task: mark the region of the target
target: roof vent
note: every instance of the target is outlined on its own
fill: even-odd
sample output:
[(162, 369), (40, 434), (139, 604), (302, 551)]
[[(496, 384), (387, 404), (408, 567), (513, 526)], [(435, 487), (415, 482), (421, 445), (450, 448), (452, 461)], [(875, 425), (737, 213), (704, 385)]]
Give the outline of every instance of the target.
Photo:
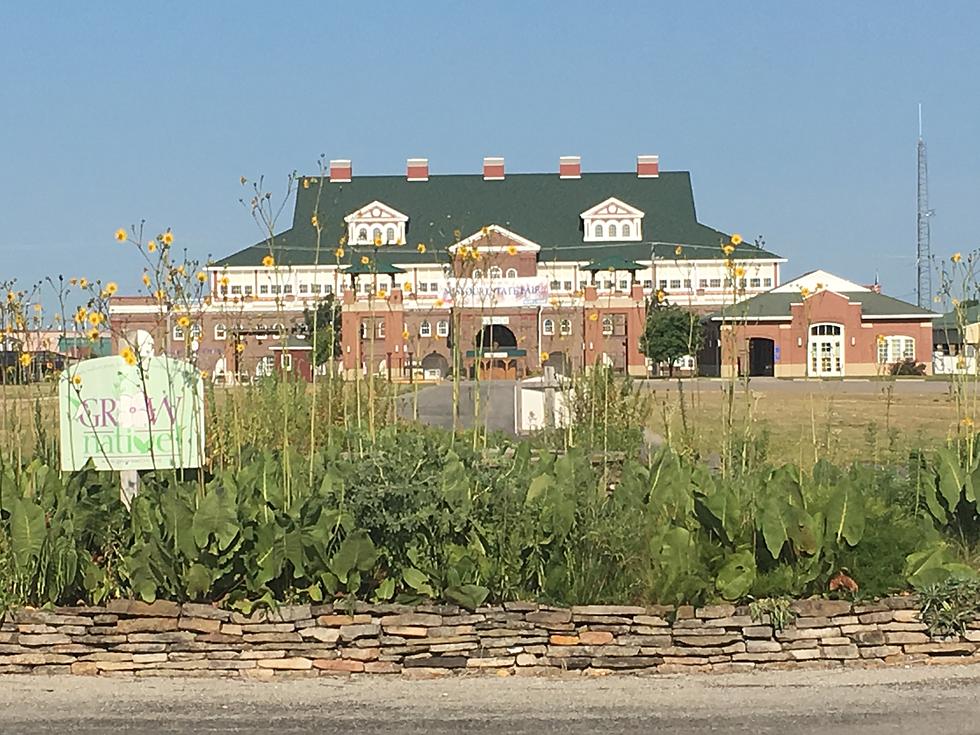
[(637, 155), (637, 176), (640, 178), (654, 178), (659, 176), (659, 155)]
[(409, 158), (407, 161), (407, 181), (428, 181), (429, 175), (429, 166), (427, 158)]
[(561, 179), (577, 179), (581, 178), (581, 160), (580, 156), (561, 156), (559, 163), (559, 174)]
[(352, 177), (352, 167), (351, 160), (347, 159), (330, 160), (329, 166), (330, 170), (330, 182), (350, 182)]
[(504, 169), (504, 157), (485, 157), (483, 163), (483, 176), (484, 180), (502, 180), (505, 178)]

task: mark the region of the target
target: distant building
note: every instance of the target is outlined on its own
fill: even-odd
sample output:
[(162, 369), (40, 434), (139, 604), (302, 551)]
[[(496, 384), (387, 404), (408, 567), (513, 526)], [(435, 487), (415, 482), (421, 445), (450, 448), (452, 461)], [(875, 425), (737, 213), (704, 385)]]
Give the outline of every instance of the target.
[(859, 285), (818, 269), (790, 281), (764, 294), (757, 295), (710, 316), (700, 366), (703, 373), (728, 377), (734, 375), (827, 378), (889, 374), (892, 365), (908, 360), (924, 365), (927, 373), (932, 371), (933, 343), (933, 323), (939, 315), (882, 294), (879, 290)]
[[(114, 298), (111, 312), (114, 326), (147, 331), (162, 351), (182, 353), (191, 346), (203, 368), (244, 380), (266, 370), (277, 335), (302, 332), (303, 312), (330, 295), (342, 303), (342, 364), (345, 371), (380, 372), (396, 377), (448, 375), (453, 369), (454, 347), (461, 357), (460, 371), (492, 377), (521, 377), (552, 364), (561, 373), (602, 362), (635, 375), (646, 375), (646, 362), (638, 349), (648, 300), (661, 290), (669, 301), (705, 313), (778, 286), (782, 257), (745, 242), (733, 252), (741, 276), (734, 278), (721, 247), (731, 236), (698, 222), (689, 172), (660, 172), (657, 156), (638, 156), (635, 171), (627, 173), (583, 173), (578, 157), (563, 157), (556, 173), (507, 174), (501, 158), (485, 158), (482, 174), (430, 175), (426, 159), (409, 159), (405, 176), (354, 176), (350, 161), (332, 161), (328, 176), (299, 178), (292, 228), (218, 260), (209, 270), (211, 298), (192, 327), (184, 329), (152, 299)], [(276, 267), (262, 265), (270, 254)]]

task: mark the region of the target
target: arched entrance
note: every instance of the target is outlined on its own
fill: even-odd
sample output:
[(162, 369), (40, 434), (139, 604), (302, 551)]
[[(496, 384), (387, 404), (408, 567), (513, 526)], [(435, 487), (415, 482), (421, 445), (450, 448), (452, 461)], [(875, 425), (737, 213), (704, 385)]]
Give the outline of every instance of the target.
[(771, 377), (774, 375), (775, 349), (774, 340), (765, 338), (749, 338), (749, 345), (748, 353), (749, 361), (749, 375), (753, 377)]
[(478, 333), (475, 342), (475, 354), (476, 360), (471, 370), (471, 377), (475, 377), (477, 364), (481, 378), (493, 380), (501, 380), (516, 379), (518, 372), (517, 359), (524, 356), (524, 351), (518, 349), (516, 336), (510, 328), (502, 324), (487, 324)]
[(445, 356), (433, 351), (424, 357), (420, 362), (423, 374), (426, 379), (435, 379), (447, 377), (450, 372), (449, 362)]

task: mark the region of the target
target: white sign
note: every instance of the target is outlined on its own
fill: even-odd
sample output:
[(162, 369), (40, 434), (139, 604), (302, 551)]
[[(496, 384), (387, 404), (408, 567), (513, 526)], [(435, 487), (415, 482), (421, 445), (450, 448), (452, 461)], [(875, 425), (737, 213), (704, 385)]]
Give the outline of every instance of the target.
[(442, 298), (445, 303), (458, 307), (465, 308), (544, 306), (548, 304), (550, 295), (548, 279), (537, 277), (476, 279), (450, 279), (444, 290)]

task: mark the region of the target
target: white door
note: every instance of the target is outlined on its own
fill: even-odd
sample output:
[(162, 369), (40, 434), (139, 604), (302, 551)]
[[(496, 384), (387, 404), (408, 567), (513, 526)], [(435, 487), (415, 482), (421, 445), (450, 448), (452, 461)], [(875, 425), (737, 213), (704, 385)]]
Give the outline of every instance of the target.
[(818, 324), (810, 327), (808, 375), (812, 377), (842, 377), (844, 373), (844, 339), (842, 326), (837, 324)]

